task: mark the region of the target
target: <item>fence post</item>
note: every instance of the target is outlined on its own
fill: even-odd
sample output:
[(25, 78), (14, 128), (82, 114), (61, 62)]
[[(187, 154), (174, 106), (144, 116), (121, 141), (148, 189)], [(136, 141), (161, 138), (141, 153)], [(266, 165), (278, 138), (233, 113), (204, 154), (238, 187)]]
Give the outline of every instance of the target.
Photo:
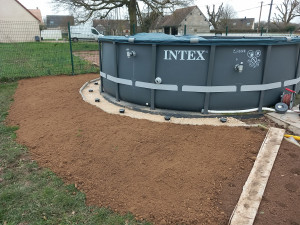
[(74, 75), (74, 64), (73, 60), (72, 47), (71, 35), (70, 28), (70, 22), (68, 22), (68, 27), (69, 39), (70, 51), (71, 59), (72, 71), (72, 75)]
[(186, 25), (184, 25), (184, 35), (186, 35)]
[(228, 26), (226, 26), (226, 36), (228, 36)]

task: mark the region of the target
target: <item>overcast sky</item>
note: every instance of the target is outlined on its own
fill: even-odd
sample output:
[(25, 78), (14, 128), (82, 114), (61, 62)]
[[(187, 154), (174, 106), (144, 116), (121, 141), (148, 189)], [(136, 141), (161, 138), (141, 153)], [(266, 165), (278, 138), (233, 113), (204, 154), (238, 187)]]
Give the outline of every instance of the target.
[[(246, 17), (251, 18), (255, 18), (255, 21), (258, 22), (260, 9), (261, 1), (257, 0), (208, 0), (210, 1), (204, 0), (194, 0), (195, 3), (206, 16), (206, 6), (207, 4), (211, 6), (214, 4), (218, 6), (222, 3), (231, 5), (237, 13), (237, 17), (241, 18)], [(47, 15), (51, 15), (55, 14), (60, 15), (66, 15), (70, 13), (66, 11), (57, 12), (53, 9), (53, 5), (50, 2), (50, 0), (18, 0), (27, 8), (32, 9), (38, 7), (41, 11), (43, 18)], [(262, 13), (261, 20), (263, 21), (267, 21), (270, 7), (271, 0), (264, 0), (263, 3)], [(276, 12), (275, 7), (280, 4), (283, 0), (273, 0), (272, 17), (274, 12)], [(300, 21), (300, 18), (294, 21), (295, 22)]]

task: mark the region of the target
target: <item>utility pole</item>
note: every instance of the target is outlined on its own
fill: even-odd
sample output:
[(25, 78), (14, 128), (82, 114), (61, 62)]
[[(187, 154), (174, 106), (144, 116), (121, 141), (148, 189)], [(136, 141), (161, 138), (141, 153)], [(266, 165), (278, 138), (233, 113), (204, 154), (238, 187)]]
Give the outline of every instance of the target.
[(263, 0), (261, 3), (260, 11), (258, 24), (257, 33), (259, 33), (260, 27), (261, 16), (262, 10)]
[(268, 33), (269, 29), (270, 20), (272, 7), (273, 3), (273, 0), (271, 0), (270, 8), (269, 13), (267, 25), (267, 28), (266, 33)]

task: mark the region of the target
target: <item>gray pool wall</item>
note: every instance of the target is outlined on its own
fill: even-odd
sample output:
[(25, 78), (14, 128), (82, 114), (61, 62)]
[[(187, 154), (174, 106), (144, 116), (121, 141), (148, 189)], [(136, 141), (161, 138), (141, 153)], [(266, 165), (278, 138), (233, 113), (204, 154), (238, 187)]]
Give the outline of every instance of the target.
[[(209, 112), (207, 110), (240, 110), (273, 106), (279, 101), (284, 88), (297, 89), (299, 81), (299, 48), (300, 40), (296, 38), (237, 38), (209, 37), (205, 38), (188, 36), (176, 37), (168, 35), (142, 34), (131, 37), (108, 37), (100, 38), (101, 48), (101, 90), (115, 97), (117, 101), (121, 100), (141, 105), (149, 105), (152, 109), (156, 108), (189, 111)], [(235, 66), (243, 64), (241, 73), (237, 70)], [(161, 84), (154, 83), (157, 77), (161, 78)], [(135, 56), (128, 57), (128, 52), (135, 52)]]

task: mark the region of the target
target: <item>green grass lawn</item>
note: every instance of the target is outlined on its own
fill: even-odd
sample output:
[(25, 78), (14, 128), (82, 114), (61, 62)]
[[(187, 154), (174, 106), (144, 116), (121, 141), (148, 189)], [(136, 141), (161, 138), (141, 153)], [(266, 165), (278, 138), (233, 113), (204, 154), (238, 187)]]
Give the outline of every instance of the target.
[(5, 125), (4, 121), (8, 113), (9, 106), (13, 100), (12, 96), (17, 86), (16, 82), (0, 83), (0, 224), (12, 225), (13, 224), (34, 224), (38, 225), (43, 224), (102, 224), (109, 225), (128, 224), (148, 224), (150, 223), (136, 221), (132, 214), (121, 215), (117, 214), (106, 208), (90, 207), (85, 205), (85, 195), (76, 189), (74, 184), (67, 185), (52, 172), (48, 169), (38, 167), (37, 163), (31, 159), (25, 146), (19, 145), (15, 140), (16, 136), (15, 132), (18, 128)]
[[(42, 42), (32, 42), (28, 43), (0, 43), (0, 82), (15, 81), (19, 79), (41, 76), (64, 74), (72, 74), (69, 43), (67, 42), (60, 43)], [(77, 56), (73, 56), (74, 60), (74, 74), (91, 73), (99, 72), (99, 68), (86, 61), (81, 59)], [(85, 51), (98, 50), (98, 42), (80, 42), (78, 43), (73, 43), (73, 51)]]
[(99, 45), (98, 47), (98, 42), (94, 41), (85, 42), (81, 41), (77, 42), (72, 42), (72, 50), (75, 51), (98, 51)]

